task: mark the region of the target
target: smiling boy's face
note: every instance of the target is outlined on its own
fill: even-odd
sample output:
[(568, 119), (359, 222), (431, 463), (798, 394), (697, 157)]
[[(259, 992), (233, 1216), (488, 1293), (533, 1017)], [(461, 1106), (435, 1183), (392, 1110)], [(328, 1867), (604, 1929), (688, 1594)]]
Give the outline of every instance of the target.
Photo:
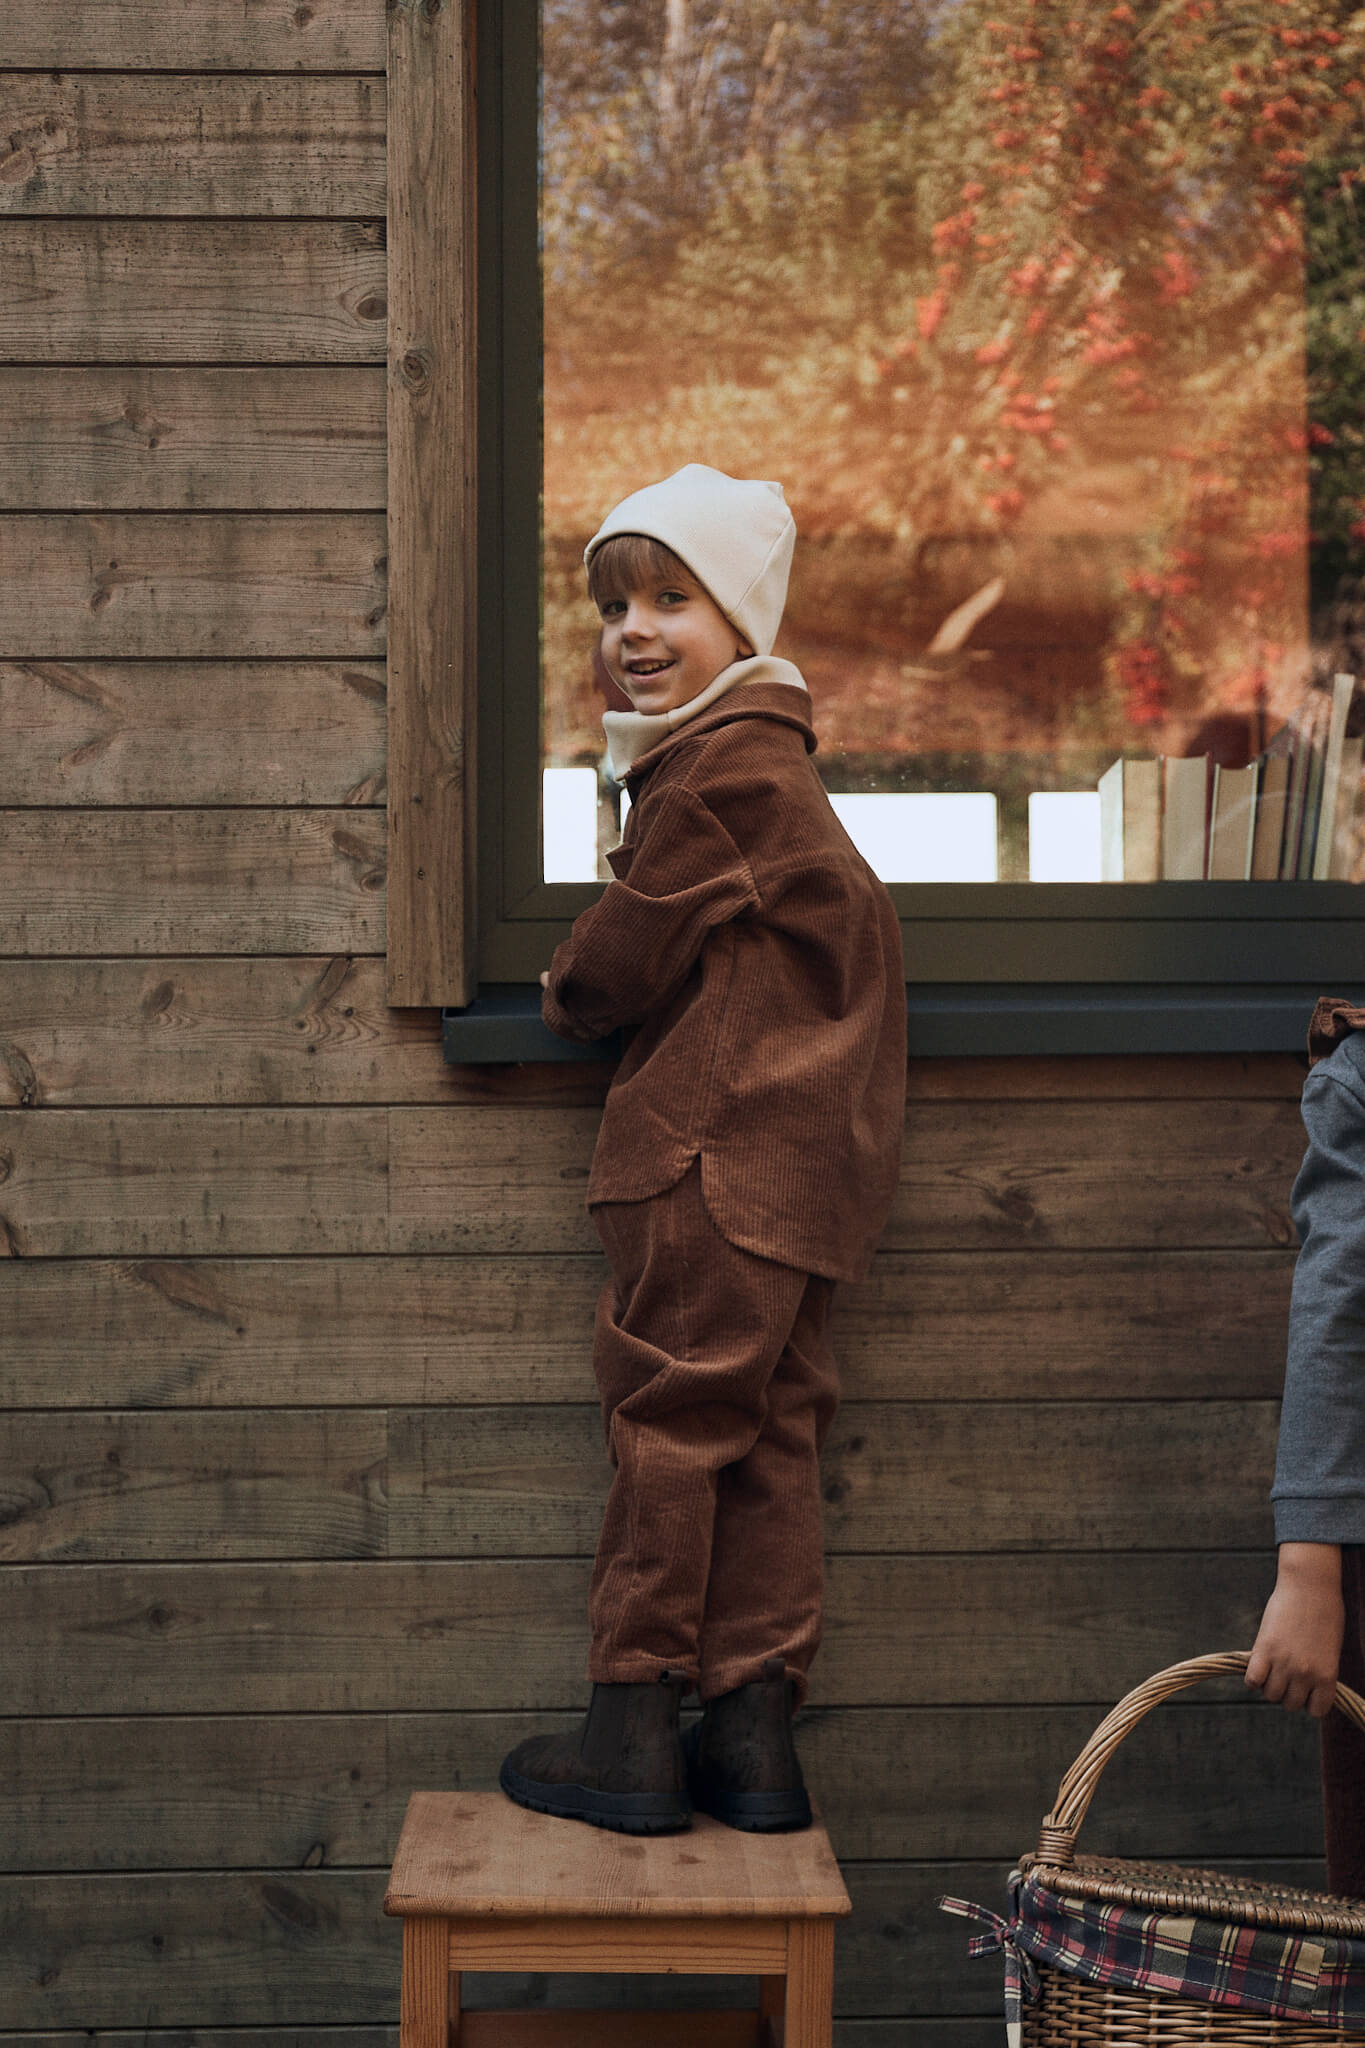
[(703, 587), (681, 565), (625, 591), (605, 594), (600, 603), (602, 657), (609, 673), (629, 697), (636, 711), (653, 715), (666, 712), (692, 701), (726, 668), (754, 652)]

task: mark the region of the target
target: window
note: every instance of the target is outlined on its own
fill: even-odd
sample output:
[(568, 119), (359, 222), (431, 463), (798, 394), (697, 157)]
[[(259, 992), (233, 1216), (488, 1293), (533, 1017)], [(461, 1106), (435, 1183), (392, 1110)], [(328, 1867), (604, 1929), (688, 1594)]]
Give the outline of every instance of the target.
[[(1101, 781), (1117, 759), (1210, 757), (1227, 779), (1271, 747), (1355, 655), (1365, 531), (1360, 397), (1362, 46), (1349, 9), (1330, 0), (1253, 0), (1234, 17), (1208, 0), (1131, 7), (1053, 0), (801, 0), (801, 4), (508, 0), (481, 15), (480, 981), (531, 984), (571, 917), (596, 895), (591, 869), (617, 828), (615, 793), (602, 782), (579, 551), (615, 498), (690, 458), (784, 480), (802, 532), (784, 643), (812, 680), (827, 780), (850, 829), (893, 885), (905, 922), (912, 1001), (1085, 987), (1111, 1008), (1225, 988), (1245, 1002), (1353, 980), (1357, 897), (1343, 879), (1107, 882)], [(577, 849), (542, 843), (539, 819), (546, 790)], [(541, 135), (530, 51), (541, 33), (545, 76)]]

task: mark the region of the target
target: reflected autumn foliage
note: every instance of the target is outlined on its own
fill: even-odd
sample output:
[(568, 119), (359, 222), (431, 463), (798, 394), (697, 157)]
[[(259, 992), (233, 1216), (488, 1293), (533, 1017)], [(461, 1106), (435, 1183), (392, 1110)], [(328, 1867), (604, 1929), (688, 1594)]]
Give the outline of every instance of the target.
[(1258, 749), (1299, 698), (1314, 664), (1365, 566), (1365, 249), (1359, 217), (1365, 125), (1365, 10), (1307, 0), (1142, 0), (947, 0), (573, 6), (545, 0), (545, 746), (553, 759), (592, 759), (600, 747), (578, 552), (606, 506), (689, 459), (784, 480), (802, 535), (782, 647), (810, 676), (825, 744), (870, 786), (1032, 788), (1075, 786), (1124, 749), (1175, 754), (1210, 745), (1231, 765)]

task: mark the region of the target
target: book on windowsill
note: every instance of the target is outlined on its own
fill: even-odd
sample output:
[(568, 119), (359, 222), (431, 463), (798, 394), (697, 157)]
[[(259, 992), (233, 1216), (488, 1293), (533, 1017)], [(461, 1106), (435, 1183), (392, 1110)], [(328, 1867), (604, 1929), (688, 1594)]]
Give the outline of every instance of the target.
[(1156, 881), (1160, 874), (1161, 768), (1157, 758), (1120, 758), (1098, 779), (1101, 825), (1101, 879), (1105, 881)]
[(1202, 880), (1206, 874), (1211, 759), (1208, 755), (1189, 757), (1162, 757), (1163, 801), (1161, 835), (1161, 878), (1165, 880)]
[(1347, 735), (1343, 742), (1341, 763), (1328, 880), (1351, 880), (1355, 863), (1356, 839), (1356, 823), (1363, 766), (1365, 762), (1365, 735)]
[(1251, 873), (1252, 880), (1275, 880), (1279, 876), (1284, 833), (1291, 760), (1289, 730), (1287, 725), (1260, 759), (1260, 772), (1257, 799)]
[(1317, 818), (1317, 827), (1311, 875), (1314, 880), (1331, 879), (1347, 726), (1354, 690), (1354, 676), (1340, 673), (1334, 676), (1324, 750), (1321, 792)]
[(1207, 878), (1211, 880), (1246, 880), (1251, 878), (1259, 770), (1257, 762), (1232, 770), (1215, 763), (1213, 771), (1207, 867)]
[(1312, 776), (1315, 732), (1318, 724), (1319, 699), (1314, 698), (1298, 709), (1287, 722), (1290, 769), (1286, 803), (1285, 823), (1279, 870), (1279, 879), (1292, 880), (1299, 875)]

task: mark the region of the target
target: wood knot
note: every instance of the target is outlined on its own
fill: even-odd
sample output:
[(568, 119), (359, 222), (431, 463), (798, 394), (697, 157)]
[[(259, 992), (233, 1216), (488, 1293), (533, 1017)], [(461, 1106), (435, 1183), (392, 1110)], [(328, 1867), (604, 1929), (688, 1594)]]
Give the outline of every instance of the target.
[(385, 294), (371, 292), (356, 305), (356, 316), (364, 320), (375, 321), (385, 319), (387, 312), (387, 302)]
[(423, 351), (414, 349), (406, 351), (401, 359), (400, 368), (403, 379), (410, 389), (416, 391), (424, 388), (429, 383), (431, 374), (431, 360)]
[(36, 1072), (28, 1055), (19, 1046), (6, 1042), (0, 1042), (0, 1064), (8, 1073), (13, 1084), (15, 1105), (24, 1108), (35, 1106), (40, 1099), (40, 1089)]

